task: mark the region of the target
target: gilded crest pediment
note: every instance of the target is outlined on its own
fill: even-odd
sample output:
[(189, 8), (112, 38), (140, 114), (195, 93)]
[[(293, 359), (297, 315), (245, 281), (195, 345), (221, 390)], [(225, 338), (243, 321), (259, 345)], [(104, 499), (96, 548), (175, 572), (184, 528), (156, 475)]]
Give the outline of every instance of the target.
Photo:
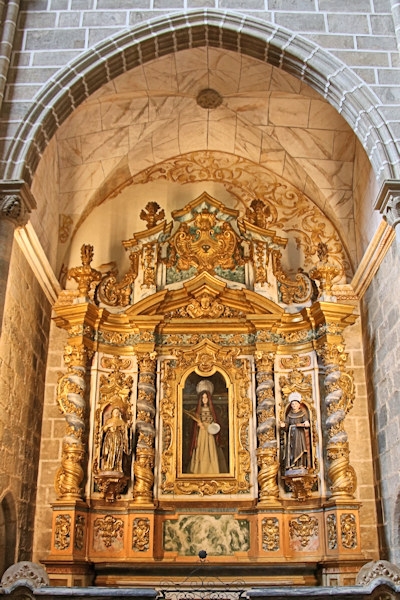
[(208, 273), (204, 272), (185, 283), (181, 288), (174, 290), (164, 290), (146, 298), (127, 310), (128, 317), (144, 315), (159, 315), (161, 321), (164, 317), (171, 318), (211, 319), (224, 318), (245, 318), (251, 315), (274, 315), (279, 322), (284, 312), (282, 308), (269, 299), (249, 290), (241, 288), (233, 289), (223, 282)]

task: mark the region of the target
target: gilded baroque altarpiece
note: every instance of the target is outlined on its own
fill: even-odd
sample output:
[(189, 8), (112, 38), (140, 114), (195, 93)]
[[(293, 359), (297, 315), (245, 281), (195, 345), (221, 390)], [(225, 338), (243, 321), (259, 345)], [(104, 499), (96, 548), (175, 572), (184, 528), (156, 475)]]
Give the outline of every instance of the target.
[(55, 309), (55, 323), (69, 333), (64, 355), (65, 369), (58, 381), (57, 403), (66, 423), (62, 457), (55, 481), (52, 546), (46, 565), (51, 578), (76, 583), (132, 583), (129, 566), (135, 565), (135, 582), (149, 565), (163, 565), (171, 576), (193, 565), (202, 549), (214, 565), (229, 565), (244, 581), (277, 580), (276, 568), (279, 564), (282, 582), (309, 583), (351, 580), (362, 562), (359, 527), (359, 505), (355, 499), (357, 480), (351, 461), (345, 420), (354, 400), (354, 382), (347, 360), (342, 330), (355, 321), (354, 303), (338, 301), (338, 291), (345, 289), (347, 258), (337, 239), (331, 250), (330, 241), (316, 237), (314, 247), (302, 248), (311, 268), (291, 273), (284, 268), (288, 240), (274, 224), (274, 207), (261, 200), (253, 200), (243, 215), (204, 193), (168, 218), (157, 202), (149, 202), (140, 215), (147, 226), (122, 243), (129, 256), (129, 269), (121, 276), (114, 267), (106, 271), (93, 268), (94, 249), (88, 244), (82, 247), (82, 264), (69, 270), (69, 279), (77, 285), (61, 293)]

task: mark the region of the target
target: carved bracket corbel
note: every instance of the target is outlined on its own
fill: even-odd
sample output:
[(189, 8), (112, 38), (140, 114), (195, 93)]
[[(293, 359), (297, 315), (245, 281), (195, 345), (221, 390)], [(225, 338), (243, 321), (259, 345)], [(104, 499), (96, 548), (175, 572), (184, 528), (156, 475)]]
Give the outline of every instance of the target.
[(383, 184), (378, 195), (374, 208), (379, 210), (386, 222), (394, 228), (400, 223), (400, 180), (386, 180)]

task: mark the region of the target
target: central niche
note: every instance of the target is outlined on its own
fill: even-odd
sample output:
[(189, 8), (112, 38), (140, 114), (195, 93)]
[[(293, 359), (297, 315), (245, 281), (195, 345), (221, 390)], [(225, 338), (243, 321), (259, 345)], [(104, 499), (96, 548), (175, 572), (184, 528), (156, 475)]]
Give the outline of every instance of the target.
[(230, 422), (228, 389), (225, 377), (217, 370), (212, 376), (204, 378), (194, 371), (187, 376), (182, 393), (182, 474), (206, 475), (214, 475), (225, 474), (231, 472), (230, 461)]
[(174, 358), (161, 358), (162, 390), (160, 405), (160, 430), (162, 434), (161, 447), (159, 500), (170, 501), (171, 497), (193, 499), (213, 496), (222, 498), (224, 494), (237, 495), (242, 499), (249, 499), (254, 486), (254, 468), (251, 464), (251, 452), (254, 442), (251, 435), (253, 419), (250, 361), (245, 357), (240, 357), (237, 350), (219, 347), (206, 339), (192, 348), (176, 349)]

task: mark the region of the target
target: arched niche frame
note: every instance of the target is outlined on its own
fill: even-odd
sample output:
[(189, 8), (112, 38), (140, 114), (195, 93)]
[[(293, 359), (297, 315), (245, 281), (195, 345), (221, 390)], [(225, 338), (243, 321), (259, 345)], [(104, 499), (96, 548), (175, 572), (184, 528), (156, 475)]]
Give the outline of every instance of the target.
[(79, 105), (104, 84), (127, 71), (156, 58), (185, 49), (207, 46), (240, 52), (280, 68), (305, 82), (324, 97), (345, 119), (352, 128), (366, 151), (377, 178), (381, 181), (400, 178), (400, 156), (391, 131), (381, 112), (382, 103), (366, 83), (339, 59), (308, 40), (282, 27), (247, 16), (213, 9), (201, 9), (165, 15), (135, 26), (97, 44), (64, 67), (39, 91), (21, 122), (2, 166), (2, 179), (7, 180), (22, 180), (30, 185), (45, 148), (57, 130), (65, 120)]
[[(225, 500), (228, 493), (232, 499), (249, 500), (255, 488), (255, 474), (251, 465), (252, 440), (249, 433), (252, 429), (253, 409), (251, 398), (251, 363), (249, 358), (241, 357), (238, 349), (220, 347), (207, 339), (189, 349), (176, 350), (173, 357), (166, 357), (161, 360), (161, 389), (159, 427), (161, 431), (158, 500), (170, 502), (172, 497), (176, 500), (180, 498), (185, 501), (211, 498)], [(219, 468), (210, 468), (209, 458), (199, 458), (199, 469), (193, 469), (195, 447), (208, 455), (215, 452)], [(208, 422), (202, 419), (200, 412), (203, 392), (207, 392), (210, 417)]]

